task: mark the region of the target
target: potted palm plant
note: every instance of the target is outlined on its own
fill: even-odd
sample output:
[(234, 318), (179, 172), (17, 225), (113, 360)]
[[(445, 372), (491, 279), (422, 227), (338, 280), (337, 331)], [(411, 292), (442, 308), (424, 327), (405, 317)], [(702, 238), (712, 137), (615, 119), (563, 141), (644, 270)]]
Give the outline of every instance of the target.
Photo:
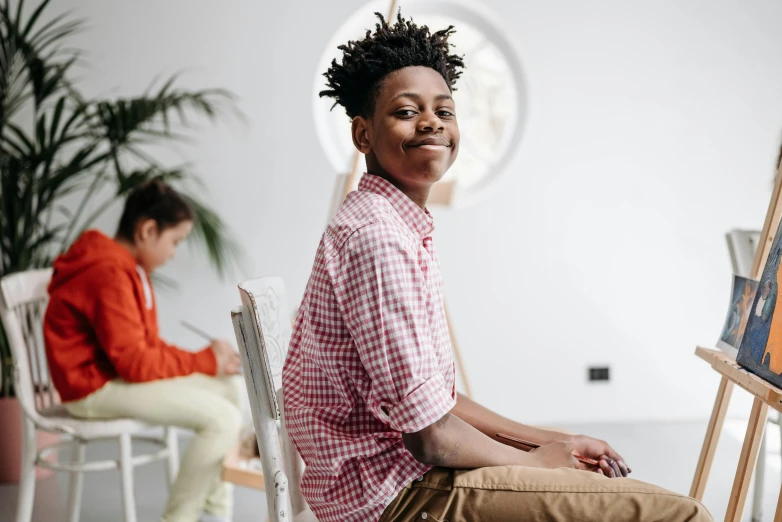
[[(0, 0), (0, 277), (17, 271), (48, 266), (56, 255), (63, 251), (113, 203), (152, 177), (159, 176), (174, 185), (190, 199), (196, 216), (193, 238), (204, 247), (218, 273), (223, 274), (237, 258), (237, 247), (218, 215), (192, 191), (183, 185), (196, 179), (185, 167), (164, 167), (149, 153), (149, 145), (158, 146), (167, 140), (178, 140), (187, 134), (187, 116), (214, 118), (236, 111), (233, 96), (222, 88), (194, 91), (177, 88), (175, 76), (136, 97), (116, 99), (93, 99), (83, 96), (71, 78), (73, 69), (82, 66), (80, 53), (65, 46), (69, 37), (82, 29), (83, 23), (70, 15), (48, 16), (49, 0), (26, 9), (25, 0)], [(18, 471), (19, 440), (19, 407), (14, 397), (13, 360), (0, 324), (0, 451), (0, 463), (0, 482), (12, 480)], [(13, 461), (12, 469), (3, 471)]]

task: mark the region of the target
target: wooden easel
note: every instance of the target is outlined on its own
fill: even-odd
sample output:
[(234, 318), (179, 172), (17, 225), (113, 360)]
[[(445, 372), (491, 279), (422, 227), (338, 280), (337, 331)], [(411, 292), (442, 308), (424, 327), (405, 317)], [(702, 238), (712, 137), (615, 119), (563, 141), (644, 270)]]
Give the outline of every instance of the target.
[[(711, 364), (713, 369), (722, 375), (716, 398), (690, 492), (690, 496), (702, 500), (733, 388), (736, 383), (754, 396), (754, 400), (725, 518), (725, 522), (741, 522), (752, 473), (755, 467), (765, 427), (769, 407), (782, 412), (782, 390), (741, 368), (734, 359), (719, 351), (698, 347), (695, 354)], [(777, 230), (779, 226), (782, 207), (780, 200), (782, 181), (782, 165), (779, 165), (774, 188), (755, 256), (751, 274), (754, 279), (760, 279)], [(782, 522), (782, 491), (781, 490), (774, 521)]]
[[(347, 176), (343, 175), (338, 176), (335, 185), (335, 193), (339, 197), (333, 201), (329, 214), (329, 220), (335, 214), (341, 203), (355, 187), (359, 173), (362, 154), (357, 149), (353, 157), (351, 170)], [(472, 399), (472, 391), (466, 373), (461, 353), (455, 335), (447, 304), (445, 304), (445, 314), (455, 361), (467, 396)], [(454, 181), (440, 182), (434, 185), (430, 194), (428, 204), (448, 206), (453, 203), (454, 187)], [(392, 0), (386, 20), (391, 24), (398, 5), (398, 0)]]

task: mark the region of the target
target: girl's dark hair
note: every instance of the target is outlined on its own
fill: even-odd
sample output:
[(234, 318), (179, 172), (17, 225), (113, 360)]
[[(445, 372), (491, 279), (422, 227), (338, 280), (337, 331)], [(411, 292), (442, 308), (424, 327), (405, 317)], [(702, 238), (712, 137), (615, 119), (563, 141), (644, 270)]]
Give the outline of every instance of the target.
[(141, 220), (152, 219), (156, 222), (159, 231), (173, 227), (184, 221), (190, 221), (194, 220), (193, 211), (187, 200), (159, 178), (154, 178), (133, 190), (127, 198), (119, 224), (117, 236), (130, 241), (134, 240), (136, 224)]
[(358, 115), (369, 117), (374, 111), (375, 101), (383, 81), (392, 72), (410, 66), (422, 66), (431, 68), (440, 73), (452, 91), (464, 65), (462, 56), (451, 54), (448, 39), (454, 32), (453, 26), (431, 33), (427, 26), (418, 26), (411, 20), (404, 20), (399, 11), (395, 25), (390, 25), (381, 14), (375, 13), (379, 20), (374, 33), (367, 31), (364, 39), (347, 43), (338, 47), (343, 53), (340, 65), (335, 59), (326, 73), (327, 89), (319, 92), (320, 97), (332, 97), (336, 103), (343, 106), (351, 119)]

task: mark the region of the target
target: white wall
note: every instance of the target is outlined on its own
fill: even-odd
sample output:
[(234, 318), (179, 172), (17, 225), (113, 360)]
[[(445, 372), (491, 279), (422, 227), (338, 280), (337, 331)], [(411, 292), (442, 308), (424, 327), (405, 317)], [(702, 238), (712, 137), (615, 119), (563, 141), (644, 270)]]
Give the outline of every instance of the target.
[[(478, 205), (457, 211), (437, 211), (437, 236), (451, 310), (477, 399), (503, 413), (530, 422), (707, 418), (719, 379), (693, 353), (696, 344), (715, 341), (727, 307), (731, 271), (722, 233), (733, 227), (760, 227), (765, 213), (782, 126), (782, 34), (776, 22), (782, 18), (782, 4), (775, 0), (601, 1), (486, 0), (519, 47), (528, 79), (530, 111), (523, 143), (506, 172)], [(186, 250), (164, 271), (184, 284), (180, 292), (159, 292), (163, 333), (172, 341), (196, 347), (201, 341), (177, 324), (181, 317), (231, 339), (229, 309), (238, 302), (235, 281), (264, 273), (282, 275), (289, 287), (292, 307), (302, 294), (326, 215), (333, 175), (313, 129), (310, 99), (314, 69), (324, 46), (341, 22), (363, 3), (359, 0), (304, 2), (233, 0), (229, 2), (82, 0), (75, 9), (90, 19), (90, 30), (75, 42), (90, 51), (93, 65), (82, 84), (89, 93), (131, 94), (145, 88), (153, 76), (184, 69), (183, 86), (222, 86), (237, 92), (250, 125), (234, 123), (201, 132), (198, 146), (185, 151), (212, 191), (210, 199), (245, 243), (249, 265), (230, 282), (217, 281), (204, 261)], [(599, 386), (586, 383), (587, 365), (610, 364), (612, 383)], [(101, 225), (113, 231), (113, 217)]]

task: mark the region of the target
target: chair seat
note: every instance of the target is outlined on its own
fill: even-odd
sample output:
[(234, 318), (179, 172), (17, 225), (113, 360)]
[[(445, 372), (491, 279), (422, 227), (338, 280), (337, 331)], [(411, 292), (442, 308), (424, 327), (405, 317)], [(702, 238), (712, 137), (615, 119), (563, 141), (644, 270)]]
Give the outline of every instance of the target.
[(308, 508), (298, 514), (293, 518), (293, 522), (318, 522), (317, 519), (311, 510)]
[(72, 429), (80, 438), (89, 439), (117, 436), (123, 433), (137, 433), (152, 426), (140, 421), (125, 418), (109, 419), (87, 419), (74, 417), (68, 412), (64, 406), (60, 404), (39, 410), (40, 415), (63, 427)]

